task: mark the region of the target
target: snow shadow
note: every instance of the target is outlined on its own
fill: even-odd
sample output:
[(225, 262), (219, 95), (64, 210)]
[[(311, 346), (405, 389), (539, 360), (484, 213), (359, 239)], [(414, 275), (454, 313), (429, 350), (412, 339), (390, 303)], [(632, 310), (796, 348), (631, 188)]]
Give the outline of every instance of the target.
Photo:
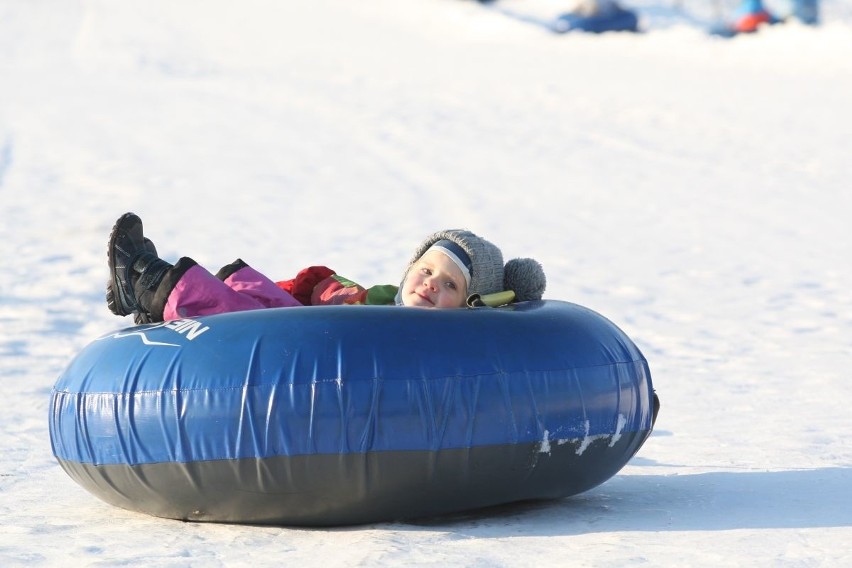
[(746, 529), (789, 529), (843, 527), (852, 526), (852, 468), (824, 468), (820, 469), (765, 472), (719, 472), (683, 475), (629, 475), (617, 476), (601, 486), (581, 495), (556, 501), (525, 503), (487, 509), (470, 514), (409, 523), (420, 528), (454, 525), (454, 530), (461, 530), (476, 537), (508, 536), (505, 530), (495, 530), (510, 525), (512, 536), (539, 536), (581, 534), (592, 532), (653, 531), (704, 531)]

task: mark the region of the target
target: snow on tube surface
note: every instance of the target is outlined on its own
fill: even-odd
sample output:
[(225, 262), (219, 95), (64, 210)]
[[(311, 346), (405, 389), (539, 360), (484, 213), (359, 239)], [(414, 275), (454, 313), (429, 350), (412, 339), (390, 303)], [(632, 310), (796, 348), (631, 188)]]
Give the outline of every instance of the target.
[(611, 478), (636, 453), (651, 431), (654, 395), (647, 362), (633, 342), (605, 317), (579, 305), (551, 300), (520, 303), (501, 308), (425, 310), (383, 306), (339, 306), (272, 309), (234, 313), (134, 327), (102, 337), (82, 349), (59, 378), (51, 394), (49, 428), (53, 452), (62, 468), (80, 485), (109, 504), (157, 516), (192, 521), (315, 526), (353, 524), (439, 515), (522, 500), (559, 498), (583, 492)]

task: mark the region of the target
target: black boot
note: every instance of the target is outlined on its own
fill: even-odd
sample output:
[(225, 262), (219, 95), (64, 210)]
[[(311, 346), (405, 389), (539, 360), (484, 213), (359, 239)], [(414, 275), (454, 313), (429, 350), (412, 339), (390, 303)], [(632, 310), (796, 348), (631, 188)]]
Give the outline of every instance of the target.
[[(141, 315), (135, 316), (135, 320), (141, 319), (146, 323), (154, 321), (162, 321), (162, 314), (165, 298), (159, 302), (155, 302), (155, 297), (162, 281), (173, 266), (152, 253), (145, 252), (140, 255), (133, 264), (132, 269), (134, 274), (133, 283), (133, 292), (137, 302), (137, 312)], [(156, 303), (159, 308), (154, 308)]]
[[(142, 311), (133, 311), (134, 322), (138, 325), (153, 323), (149, 313)], [(115, 295), (112, 284), (112, 280), (107, 282), (106, 293), (106, 299), (108, 307), (115, 313)], [(153, 242), (149, 238), (144, 238), (143, 241), (145, 250), (150, 253), (157, 255), (157, 251)]]
[(110, 277), (107, 287), (106, 298), (109, 309), (116, 315), (123, 316), (133, 313), (136, 323), (145, 323), (151, 320), (149, 306), (155, 290), (172, 265), (158, 258), (152, 242), (144, 237), (141, 219), (133, 213), (127, 213), (118, 219), (111, 233), (108, 246), (108, 260), (110, 271)]

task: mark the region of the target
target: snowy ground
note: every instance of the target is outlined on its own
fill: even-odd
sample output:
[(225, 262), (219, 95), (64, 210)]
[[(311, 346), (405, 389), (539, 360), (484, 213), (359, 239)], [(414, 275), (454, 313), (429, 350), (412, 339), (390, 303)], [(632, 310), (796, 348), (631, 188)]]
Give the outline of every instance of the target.
[[(637, 2), (645, 33), (558, 37), (470, 2), (452, 0), (168, 1), (0, 1), (0, 334), (0, 387), (5, 404), (0, 420), (0, 565), (299, 566), (402, 565), (527, 566), (852, 566), (852, 391), (849, 386), (852, 345), (852, 159), (852, 0), (824, 0), (824, 24), (815, 30), (791, 23), (729, 41), (708, 37), (698, 25), (731, 2), (683, 1), (685, 13), (649, 0)], [(107, 234), (115, 219), (126, 210), (137, 211), (166, 259), (185, 254), (214, 269), (238, 256), (281, 278), (308, 264), (323, 263), (364, 284), (396, 282), (417, 241), (436, 229), (464, 225), (500, 244), (507, 257), (531, 255), (543, 262), (550, 282), (546, 297), (575, 301), (605, 314), (631, 335), (648, 358), (663, 406), (655, 434), (622, 473), (587, 494), (561, 501), (509, 507), (446, 519), (323, 530), (194, 524), (158, 519), (110, 507), (79, 488), (58, 466), (50, 451), (46, 414), (50, 388), (73, 354), (98, 335), (130, 323), (109, 315), (103, 301)]]

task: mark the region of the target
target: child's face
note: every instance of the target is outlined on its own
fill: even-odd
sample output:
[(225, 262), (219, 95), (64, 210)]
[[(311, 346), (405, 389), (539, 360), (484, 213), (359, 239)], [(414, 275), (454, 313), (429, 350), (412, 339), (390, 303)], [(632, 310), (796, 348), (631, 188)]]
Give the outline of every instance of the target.
[(466, 285), (464, 276), (461, 270), (449, 257), (437, 250), (432, 250), (426, 252), (410, 269), (402, 287), (402, 301), (404, 306), (436, 308), (457, 308), (462, 306), (466, 298)]

